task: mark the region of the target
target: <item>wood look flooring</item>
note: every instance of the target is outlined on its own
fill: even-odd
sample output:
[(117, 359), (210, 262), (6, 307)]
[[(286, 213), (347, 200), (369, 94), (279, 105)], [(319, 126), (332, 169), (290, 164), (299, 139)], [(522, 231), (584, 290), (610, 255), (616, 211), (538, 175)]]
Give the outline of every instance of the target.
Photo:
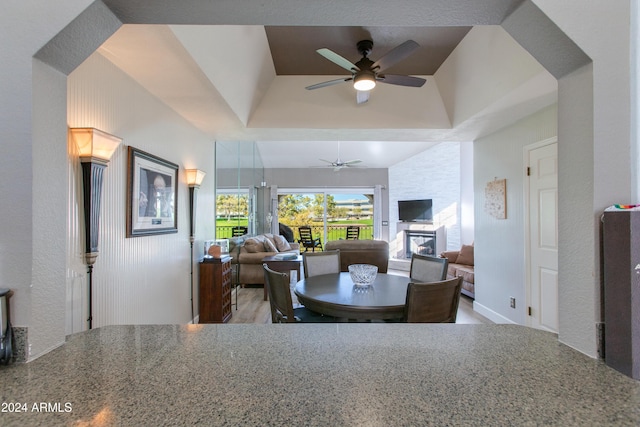
[[(271, 323), (271, 317), (269, 301), (263, 301), (263, 287), (237, 287), (238, 307), (232, 306), (232, 317), (228, 323), (233, 324), (251, 323), (262, 324), (266, 324)], [(473, 300), (463, 295), (460, 300), (456, 323), (459, 324), (491, 324), (492, 322), (473, 310)], [(408, 275), (404, 272), (390, 269), (389, 274)], [(235, 290), (232, 296), (232, 304), (236, 301)], [(294, 304), (298, 302), (293, 294)]]

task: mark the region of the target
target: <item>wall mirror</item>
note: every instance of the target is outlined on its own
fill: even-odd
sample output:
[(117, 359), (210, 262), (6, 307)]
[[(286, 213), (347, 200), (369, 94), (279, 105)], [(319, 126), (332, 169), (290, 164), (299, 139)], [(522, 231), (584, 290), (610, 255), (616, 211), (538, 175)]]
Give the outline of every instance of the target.
[(264, 181), (264, 167), (256, 143), (252, 141), (215, 141), (216, 171), (216, 239), (223, 239), (243, 235), (255, 235), (265, 232), (265, 222), (260, 220), (265, 217), (264, 212), (264, 202), (267, 191)]

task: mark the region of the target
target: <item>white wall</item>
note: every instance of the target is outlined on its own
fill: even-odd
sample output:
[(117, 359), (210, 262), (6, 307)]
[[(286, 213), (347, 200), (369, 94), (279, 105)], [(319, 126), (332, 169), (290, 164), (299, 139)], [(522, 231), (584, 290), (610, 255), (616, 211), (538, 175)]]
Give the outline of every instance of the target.
[(607, 206), (629, 200), (636, 202), (632, 189), (637, 183), (631, 183), (638, 167), (633, 158), (633, 148), (637, 142), (631, 142), (630, 81), (637, 81), (637, 76), (630, 77), (630, 1), (608, 2), (574, 0), (559, 2), (552, 0), (533, 0), (594, 62), (559, 79), (558, 103), (559, 211), (559, 285), (559, 340), (569, 346), (579, 349), (593, 357), (597, 357), (596, 323), (601, 321), (600, 216)]
[[(474, 309), (495, 321), (511, 322), (521, 324), (525, 324), (525, 231), (525, 211), (524, 188), (525, 170), (523, 148), (527, 145), (557, 136), (557, 106), (551, 106), (517, 123), (491, 135), (478, 139), (474, 144), (475, 237), (475, 296)], [(507, 219), (501, 220), (493, 217), (484, 211), (484, 193), (486, 184), (496, 179), (506, 179), (507, 199)], [(509, 307), (509, 297), (515, 297), (517, 302), (515, 310)]]
[[(191, 321), (190, 282), (190, 257), (188, 187), (185, 182), (184, 169), (197, 168), (208, 173), (198, 193), (196, 241), (194, 246), (194, 312), (198, 314), (197, 297), (198, 259), (203, 253), (203, 239), (214, 235), (214, 143), (99, 54), (95, 53), (68, 77), (68, 122), (70, 127), (94, 127), (122, 138), (123, 142), (105, 171), (100, 228), (99, 255), (94, 267), (93, 280), (93, 327), (117, 324), (183, 324)], [(178, 210), (178, 233), (130, 238), (125, 238), (126, 222), (127, 146), (132, 146), (179, 165)], [(83, 262), (82, 178), (75, 147), (69, 146), (69, 216), (67, 274), (67, 333), (86, 329), (86, 268)]]
[[(632, 193), (633, 199), (636, 203), (640, 203), (640, 83), (636, 77), (631, 82), (631, 97), (632, 101), (631, 106), (631, 157), (632, 161), (635, 166), (632, 170), (632, 182), (633, 188)], [(640, 2), (636, 1), (631, 1), (631, 12), (630, 16), (631, 26), (631, 76), (640, 76)]]
[(474, 169), (473, 164), (474, 160), (473, 147), (473, 142), (462, 142), (460, 145), (460, 194), (461, 201), (460, 212), (460, 244), (472, 244), (475, 239), (474, 208), (475, 199), (473, 182), (474, 178)]
[(455, 142), (445, 142), (436, 145), (416, 155), (389, 168), (389, 225), (391, 240), (391, 253), (394, 254), (403, 243), (397, 240), (398, 200), (427, 199), (432, 199), (433, 207), (434, 223), (439, 223), (446, 226), (447, 249), (460, 249), (461, 240), (460, 236), (461, 224), (461, 143)]

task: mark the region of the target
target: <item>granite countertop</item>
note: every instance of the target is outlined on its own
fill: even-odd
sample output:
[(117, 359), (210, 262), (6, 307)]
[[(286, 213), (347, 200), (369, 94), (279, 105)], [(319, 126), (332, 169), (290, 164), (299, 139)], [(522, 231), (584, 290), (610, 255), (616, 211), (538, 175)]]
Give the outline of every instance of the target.
[(66, 344), (29, 363), (0, 367), (0, 392), (2, 396), (0, 426), (109, 425), (130, 426), (153, 425), (304, 426), (553, 425), (640, 425), (640, 383), (558, 342), (555, 335), (515, 325), (391, 324), (365, 324), (109, 326), (71, 336)]

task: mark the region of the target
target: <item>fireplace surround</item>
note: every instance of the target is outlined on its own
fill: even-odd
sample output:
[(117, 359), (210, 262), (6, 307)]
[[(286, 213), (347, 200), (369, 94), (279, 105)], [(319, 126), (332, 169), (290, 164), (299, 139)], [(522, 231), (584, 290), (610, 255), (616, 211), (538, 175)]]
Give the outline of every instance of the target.
[(398, 237), (401, 241), (401, 245), (398, 245), (398, 251), (395, 258), (410, 260), (413, 253), (424, 255), (437, 256), (442, 252), (446, 250), (446, 236), (444, 226), (439, 226), (435, 225), (431, 222), (399, 222), (397, 225), (397, 233)]

